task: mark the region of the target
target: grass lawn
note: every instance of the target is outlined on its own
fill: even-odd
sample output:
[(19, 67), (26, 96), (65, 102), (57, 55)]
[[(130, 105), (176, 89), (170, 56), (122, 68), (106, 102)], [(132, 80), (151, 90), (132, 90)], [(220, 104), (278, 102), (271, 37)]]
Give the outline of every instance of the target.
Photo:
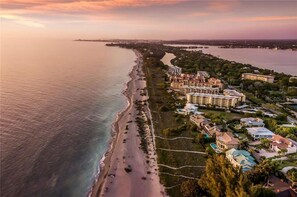
[[(149, 96), (149, 103), (152, 115), (155, 132), (155, 135), (161, 136), (166, 138), (181, 137), (193, 137), (193, 132), (186, 130), (179, 133), (174, 133), (174, 135), (164, 136), (162, 130), (168, 128), (175, 129), (183, 124), (176, 121), (175, 113), (171, 104), (176, 102), (172, 96), (161, 84), (167, 83), (165, 80), (165, 71), (161, 68), (156, 66), (158, 60), (154, 60), (145, 61), (143, 69), (147, 80), (147, 88)], [(158, 159), (158, 163), (174, 167), (179, 167), (187, 165), (200, 166), (204, 166), (208, 155), (179, 152), (171, 152), (158, 149), (158, 148), (162, 148), (178, 150), (187, 150), (200, 151), (204, 152), (204, 148), (202, 145), (195, 143), (191, 140), (186, 139), (170, 140), (156, 138), (156, 142)], [(200, 177), (204, 168), (184, 168), (176, 170), (160, 166), (159, 171), (164, 173), (168, 173), (176, 175), (181, 175), (192, 177)], [(160, 173), (160, 178), (165, 187), (170, 187), (181, 184), (188, 179), (164, 174)], [(170, 196), (182, 196), (179, 186), (166, 190)], [(179, 122), (188, 122), (189, 117), (181, 117), (182, 121)], [(164, 111), (164, 107), (168, 109)]]
[(201, 111), (205, 113), (205, 115), (213, 114), (218, 116), (222, 115), (220, 116), (224, 117), (225, 120), (228, 121), (235, 119), (239, 119), (244, 117), (244, 114), (235, 113), (222, 111), (211, 110), (205, 109), (199, 109), (199, 111)]

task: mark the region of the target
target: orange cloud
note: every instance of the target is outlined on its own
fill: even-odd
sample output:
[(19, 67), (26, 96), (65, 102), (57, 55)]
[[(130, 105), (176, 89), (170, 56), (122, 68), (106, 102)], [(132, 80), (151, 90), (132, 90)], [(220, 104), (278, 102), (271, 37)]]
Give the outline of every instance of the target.
[(187, 17), (196, 17), (207, 16), (211, 14), (207, 12), (206, 12), (195, 12), (185, 15)]
[(257, 22), (255, 21), (275, 21), (290, 20), (297, 20), (297, 16), (267, 16), (263, 17), (256, 17), (240, 18), (235, 20), (244, 21), (253, 22), (253, 21)]
[(88, 11), (106, 9), (110, 9), (120, 7), (132, 7), (147, 6), (156, 5), (173, 4), (186, 1), (187, 0), (165, 0), (167, 1), (159, 0), (145, 0), (147, 1), (141, 0), (103, 0), (99, 1), (81, 0), (52, 1), (48, 0), (41, 0), (37, 1), (29, 0), (1, 0), (2, 8), (7, 9), (24, 9), (29, 10), (52, 11), (61, 11), (59, 12), (67, 11), (65, 12), (71, 11), (75, 12), (80, 11)]

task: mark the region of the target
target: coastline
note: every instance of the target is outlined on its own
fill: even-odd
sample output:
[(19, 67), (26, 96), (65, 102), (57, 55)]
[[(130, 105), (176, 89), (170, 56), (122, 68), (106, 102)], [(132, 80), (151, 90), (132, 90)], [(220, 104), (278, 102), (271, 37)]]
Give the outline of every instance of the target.
[[(100, 161), (100, 173), (93, 186), (91, 191), (88, 196), (93, 197), (105, 196), (109, 194), (113, 196), (120, 193), (123, 196), (122, 190), (127, 187), (127, 183), (130, 188), (126, 190), (127, 195), (143, 194), (143, 192), (149, 196), (152, 194), (155, 196), (165, 196), (164, 189), (160, 183), (158, 173), (156, 154), (151, 154), (155, 156), (152, 160), (155, 164), (148, 163), (147, 161), (148, 156), (143, 153), (139, 146), (140, 143), (139, 136), (134, 134), (138, 132), (137, 125), (130, 120), (132, 131), (134, 136), (133, 143), (126, 142), (126, 138), (123, 137), (124, 125), (127, 131), (127, 119), (138, 117), (132, 113), (136, 111), (136, 106), (135, 102), (142, 99), (143, 96), (135, 96), (136, 92), (140, 90), (140, 88), (145, 88), (147, 82), (141, 78), (137, 79), (142, 71), (142, 55), (137, 50), (133, 50), (137, 57), (135, 61), (136, 65), (134, 65), (129, 75), (130, 78), (125, 87), (122, 93), (127, 99), (127, 107), (118, 113), (112, 127), (112, 137), (107, 151)], [(148, 172), (152, 172), (150, 179), (151, 183), (150, 186), (145, 188), (146, 192), (138, 188), (134, 183), (134, 187), (126, 181), (120, 181), (124, 179), (116, 178), (116, 172), (118, 167), (123, 168), (127, 159), (130, 158), (131, 165), (135, 165), (143, 169), (134, 169), (138, 172), (133, 172), (130, 174), (137, 174), (137, 176), (143, 175), (137, 178), (130, 176), (126, 171), (117, 172), (120, 177), (127, 176), (131, 177), (130, 183), (135, 181), (136, 183), (140, 180), (146, 180), (145, 176), (149, 176)], [(147, 146), (151, 152), (155, 152), (155, 145), (153, 125), (150, 125), (148, 130), (147, 138), (151, 138), (151, 144)], [(119, 164), (119, 155), (123, 155), (125, 150), (125, 154), (130, 153), (129, 149), (135, 149), (136, 153), (125, 159), (125, 156), (122, 156), (123, 160), (123, 164)], [(112, 191), (108, 191), (114, 181), (107, 181), (109, 178), (117, 180), (117, 184), (121, 185), (121, 188), (117, 187), (113, 188)], [(149, 119), (152, 119), (148, 105), (144, 111)], [(143, 181), (146, 186), (149, 180), (148, 179), (147, 182)], [(144, 102), (148, 98), (143, 98)], [(135, 154), (137, 158), (134, 157)]]

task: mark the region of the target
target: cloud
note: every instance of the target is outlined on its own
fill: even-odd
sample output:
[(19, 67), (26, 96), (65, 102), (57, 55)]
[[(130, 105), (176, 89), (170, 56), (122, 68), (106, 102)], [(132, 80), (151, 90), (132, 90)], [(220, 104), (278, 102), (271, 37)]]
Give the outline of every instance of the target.
[(45, 25), (39, 22), (37, 22), (33, 20), (28, 18), (22, 17), (16, 15), (2, 14), (1, 13), (0, 18), (3, 19), (8, 20), (16, 23), (19, 24), (30, 27), (39, 28), (45, 28)]
[(254, 17), (238, 18), (233, 19), (231, 20), (238, 21), (251, 22), (268, 21), (276, 21), (293, 20), (297, 20), (297, 16), (263, 16), (265, 17), (260, 16), (262, 17)]
[(175, 4), (180, 2), (184, 2), (187, 0), (165, 0), (167, 1), (161, 0), (102, 0), (98, 1), (88, 0), (66, 0), (62, 1), (54, 0), (41, 0), (37, 1), (29, 0), (2, 0), (1, 4), (2, 8), (7, 9), (27, 9), (28, 11), (32, 10), (49, 11), (70, 12), (87, 11), (117, 8), (120, 7), (136, 7), (145, 6), (158, 5)]
[(211, 14), (212, 13), (206, 12), (194, 12), (184, 15), (187, 17), (198, 17), (207, 16)]
[(224, 12), (229, 11), (233, 9), (239, 4), (239, 0), (228, 0), (226, 1), (222, 0), (220, 1), (210, 1), (210, 3), (208, 5), (208, 10), (215, 11)]

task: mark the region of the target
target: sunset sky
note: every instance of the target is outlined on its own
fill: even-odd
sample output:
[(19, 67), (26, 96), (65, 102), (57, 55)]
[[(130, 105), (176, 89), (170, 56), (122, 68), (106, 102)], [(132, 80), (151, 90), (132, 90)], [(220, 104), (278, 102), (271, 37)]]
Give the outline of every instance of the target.
[(38, 37), (69, 38), (73, 39), (78, 38), (96, 39), (101, 38), (173, 39), (279, 39), (297, 39), (297, 0), (287, 1), (280, 1), (264, 0), (260, 1), (226, 0), (217, 1), (197, 0), (195, 1), (181, 0), (90, 0), (1, 0), (1, 31), (4, 36), (28, 37), (33, 36)]

